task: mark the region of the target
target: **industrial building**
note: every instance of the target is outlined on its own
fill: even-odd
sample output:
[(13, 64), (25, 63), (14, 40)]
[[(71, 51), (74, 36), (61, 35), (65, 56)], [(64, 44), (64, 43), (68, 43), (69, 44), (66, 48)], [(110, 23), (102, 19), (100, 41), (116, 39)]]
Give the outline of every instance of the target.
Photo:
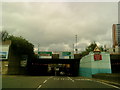
[(113, 40), (113, 47), (116, 48), (114, 47), (119, 46), (120, 48), (120, 24), (113, 24), (112, 30)]

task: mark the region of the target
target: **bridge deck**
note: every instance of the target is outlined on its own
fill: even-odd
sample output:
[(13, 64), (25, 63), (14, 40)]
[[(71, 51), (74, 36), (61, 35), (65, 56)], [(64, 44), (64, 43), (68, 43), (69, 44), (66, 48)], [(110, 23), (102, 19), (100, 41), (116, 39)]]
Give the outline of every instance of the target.
[(35, 59), (37, 60), (33, 60), (33, 64), (35, 62), (39, 63), (48, 64), (60, 64), (58, 63), (63, 64), (68, 64), (77, 63), (78, 61), (78, 64), (80, 60), (78, 59)]

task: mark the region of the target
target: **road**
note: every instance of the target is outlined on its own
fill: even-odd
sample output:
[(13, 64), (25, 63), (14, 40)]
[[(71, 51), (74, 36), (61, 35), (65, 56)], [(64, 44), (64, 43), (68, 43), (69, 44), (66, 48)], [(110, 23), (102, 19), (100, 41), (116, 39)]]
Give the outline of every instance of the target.
[(77, 77), (71, 77), (65, 76), (67, 77), (59, 76), (3, 76), (2, 87), (5, 88), (34, 88), (34, 90), (40, 90), (42, 88), (94, 88), (98, 89), (99, 88), (120, 89), (119, 87), (113, 85), (107, 84), (103, 82), (94, 80), (89, 78)]

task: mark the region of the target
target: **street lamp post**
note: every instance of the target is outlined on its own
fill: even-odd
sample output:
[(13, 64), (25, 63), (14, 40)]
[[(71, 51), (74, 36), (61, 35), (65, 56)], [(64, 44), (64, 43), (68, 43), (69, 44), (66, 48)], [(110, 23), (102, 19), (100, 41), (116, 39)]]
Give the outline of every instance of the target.
[(73, 54), (74, 52), (74, 43), (73, 45)]
[(38, 51), (39, 53), (39, 48), (40, 44), (38, 42)]
[(38, 59), (39, 57), (39, 48), (40, 44), (38, 42)]
[(77, 50), (78, 52), (77, 47), (77, 35), (75, 35), (76, 41), (76, 49), (75, 50), (77, 55)]

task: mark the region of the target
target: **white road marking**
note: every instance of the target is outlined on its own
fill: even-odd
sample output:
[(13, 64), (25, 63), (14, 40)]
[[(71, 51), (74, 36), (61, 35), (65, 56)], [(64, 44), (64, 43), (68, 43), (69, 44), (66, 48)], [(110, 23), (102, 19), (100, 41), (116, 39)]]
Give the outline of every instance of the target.
[(54, 80), (57, 80), (57, 78), (54, 78)]
[(64, 80), (64, 78), (61, 78), (61, 80)]
[(77, 80), (82, 80), (93, 81), (91, 79), (74, 79)]
[(109, 84), (99, 81), (92, 80), (95, 82), (96, 82), (109, 86), (119, 89), (120, 89), (120, 87), (119, 87)]
[(59, 78), (54, 78), (54, 80), (59, 80)]
[(53, 78), (53, 76), (52, 76), (47, 79)]
[(72, 78), (68, 77), (73, 83), (74, 81)]
[(54, 80), (70, 80), (72, 79), (66, 78), (54, 78)]
[[(45, 84), (47, 81), (48, 80), (54, 76), (52, 76), (50, 77), (42, 83), (43, 84)], [(40, 84), (36, 90), (37, 90), (43, 86)]]
[(41, 88), (42, 85), (41, 85), (37, 88)]
[(46, 83), (48, 81), (46, 80), (42, 83)]
[(119, 89), (120, 89), (120, 87), (115, 86), (110, 84), (105, 83), (101, 81), (91, 80), (93, 79), (74, 79), (77, 80), (81, 80), (92, 81), (96, 82), (109, 86)]
[(40, 86), (35, 90), (37, 90), (42, 87), (42, 85), (38, 85)]

